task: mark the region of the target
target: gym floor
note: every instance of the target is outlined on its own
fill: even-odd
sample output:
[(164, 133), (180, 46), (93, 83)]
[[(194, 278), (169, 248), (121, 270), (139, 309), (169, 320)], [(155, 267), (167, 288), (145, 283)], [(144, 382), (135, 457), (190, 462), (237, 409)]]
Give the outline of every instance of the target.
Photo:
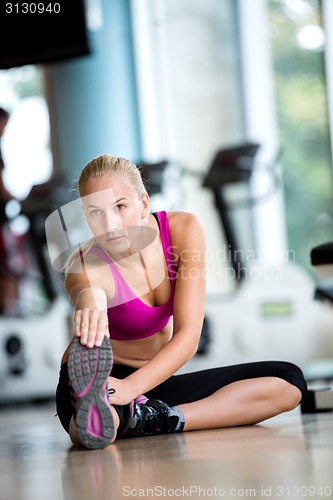
[(95, 500), (131, 498), (245, 498), (313, 498), (317, 499), (333, 498), (333, 414), (329, 412), (302, 415), (299, 408), (293, 411), (265, 421), (261, 425), (120, 440), (102, 450), (91, 451), (72, 447), (55, 414), (54, 401), (0, 407), (0, 499), (5, 500)]

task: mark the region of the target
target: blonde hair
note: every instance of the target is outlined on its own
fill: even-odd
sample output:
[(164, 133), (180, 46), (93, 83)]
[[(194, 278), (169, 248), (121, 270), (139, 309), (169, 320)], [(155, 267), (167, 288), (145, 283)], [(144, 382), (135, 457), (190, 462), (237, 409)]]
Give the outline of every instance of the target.
[(91, 178), (98, 177), (110, 174), (121, 174), (126, 176), (131, 185), (137, 193), (140, 200), (145, 192), (147, 193), (139, 170), (137, 166), (129, 160), (121, 157), (113, 156), (109, 154), (103, 154), (91, 160), (83, 169), (78, 180), (78, 190), (81, 197), (82, 195), (83, 187)]
[[(100, 177), (111, 174), (120, 174), (125, 176), (137, 194), (139, 199), (142, 199), (142, 196), (147, 193), (139, 168), (131, 161), (121, 157), (114, 156), (110, 154), (103, 154), (92, 159), (82, 170), (77, 182), (77, 189), (81, 197), (83, 196), (84, 186), (93, 178)], [(66, 275), (72, 266), (80, 259), (84, 269), (84, 257), (96, 243), (94, 236), (86, 242), (80, 245), (68, 258), (64, 266), (64, 271)]]

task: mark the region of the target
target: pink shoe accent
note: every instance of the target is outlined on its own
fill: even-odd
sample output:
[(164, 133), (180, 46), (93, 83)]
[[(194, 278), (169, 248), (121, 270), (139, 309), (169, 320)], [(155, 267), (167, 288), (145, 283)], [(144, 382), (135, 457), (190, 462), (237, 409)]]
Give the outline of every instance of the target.
[(148, 400), (147, 396), (141, 395), (134, 399), (135, 402), (139, 404), (145, 404)]
[(95, 405), (91, 405), (89, 409), (88, 415), (88, 419), (87, 430), (90, 434), (94, 436), (99, 437), (103, 434), (103, 427), (101, 415), (99, 410), (97, 406)]

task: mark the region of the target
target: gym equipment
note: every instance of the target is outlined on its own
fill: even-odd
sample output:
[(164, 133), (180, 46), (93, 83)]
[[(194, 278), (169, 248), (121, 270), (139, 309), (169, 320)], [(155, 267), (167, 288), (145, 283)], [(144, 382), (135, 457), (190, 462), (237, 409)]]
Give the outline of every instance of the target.
[[(329, 359), (317, 361), (307, 375), (309, 380), (308, 389), (308, 396), (301, 406), (302, 413), (309, 413), (327, 411), (333, 412), (333, 360)], [(327, 306), (333, 307), (333, 242), (327, 242), (312, 248), (310, 255), (311, 264), (315, 267), (318, 279), (318, 283), (313, 297)]]
[(142, 162), (138, 163), (139, 169), (141, 173), (143, 179), (146, 185), (146, 188), (150, 196), (157, 194), (159, 194), (162, 190), (164, 182), (163, 175), (169, 163), (165, 160), (154, 163)]
[(0, 403), (4, 404), (54, 398), (59, 375), (61, 357), (70, 340), (69, 327), (69, 304), (65, 298), (58, 298), (53, 304), (48, 312), (44, 315), (39, 316), (35, 315), (28, 318), (11, 317), (1, 318), (0, 327)]
[(203, 180), (202, 186), (209, 188), (213, 191), (216, 206), (222, 225), (228, 248), (228, 255), (230, 255), (230, 265), (234, 268), (236, 280), (241, 280), (243, 276), (243, 266), (237, 251), (240, 247), (237, 241), (235, 228), (232, 222), (230, 211), (226, 197), (225, 191), (225, 187), (232, 184), (244, 183), (248, 185), (250, 181), (255, 163), (254, 160), (259, 148), (259, 144), (252, 144), (250, 143), (221, 150), (217, 152), (207, 175)]
[(308, 389), (308, 393), (306, 399), (301, 402), (301, 412), (304, 414), (310, 413), (327, 412), (333, 412), (333, 386), (323, 386), (325, 387), (311, 388)]
[(29, 220), (30, 226), (28, 236), (30, 245), (29, 249), (35, 258), (41, 289), (45, 295), (43, 311), (30, 313), (23, 311), (20, 315), (12, 316), (2, 316), (0, 322), (0, 403), (3, 404), (49, 398), (54, 398), (59, 372), (61, 357), (69, 342), (71, 335), (71, 307), (60, 280), (60, 275), (51, 268), (46, 252), (45, 221), (48, 214), (56, 207), (67, 202), (70, 192), (69, 187), (64, 184), (62, 180), (53, 180), (47, 183), (33, 187), (27, 199), (22, 202), (21, 211)]
[[(320, 339), (322, 305), (313, 301), (315, 284), (310, 275), (294, 262), (285, 262), (269, 265), (255, 258), (246, 262), (247, 249), (256, 255), (255, 231), (253, 229), (252, 207), (270, 197), (281, 186), (276, 164), (280, 151), (272, 163), (264, 164), (257, 161), (257, 155), (260, 145), (255, 143), (245, 143), (218, 151), (214, 157), (207, 175), (202, 179), (202, 186), (212, 191), (225, 238), (225, 265), (231, 269), (236, 282), (235, 290), (231, 294), (207, 295), (206, 314), (214, 333), (212, 337), (209, 364), (211, 366), (244, 362), (251, 360), (284, 359), (305, 367), (312, 358), (317, 343)], [(251, 182), (258, 169), (267, 173), (270, 177), (267, 190), (258, 197), (251, 194)], [(238, 208), (244, 209), (240, 215), (243, 217), (241, 231), (235, 223)], [(204, 360), (194, 360), (195, 369), (204, 368)], [(238, 188), (237, 198), (229, 195)]]
[(333, 242), (327, 242), (317, 246), (312, 249), (310, 255), (311, 260), (311, 264), (315, 267), (318, 278), (320, 281), (316, 289), (316, 298), (331, 301), (333, 304)]

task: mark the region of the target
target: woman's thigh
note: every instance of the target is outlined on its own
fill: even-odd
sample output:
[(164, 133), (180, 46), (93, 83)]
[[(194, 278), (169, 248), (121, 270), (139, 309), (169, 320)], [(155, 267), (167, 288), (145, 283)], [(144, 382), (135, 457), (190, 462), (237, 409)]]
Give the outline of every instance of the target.
[(260, 361), (208, 369), (195, 372), (176, 375), (171, 377), (157, 387), (146, 393), (147, 397), (161, 400), (172, 406), (197, 401), (209, 396), (221, 388), (236, 381), (261, 377), (278, 377), (283, 379), (299, 388), (303, 397), (306, 395), (307, 388), (302, 371), (297, 366), (292, 363), (281, 361)]

